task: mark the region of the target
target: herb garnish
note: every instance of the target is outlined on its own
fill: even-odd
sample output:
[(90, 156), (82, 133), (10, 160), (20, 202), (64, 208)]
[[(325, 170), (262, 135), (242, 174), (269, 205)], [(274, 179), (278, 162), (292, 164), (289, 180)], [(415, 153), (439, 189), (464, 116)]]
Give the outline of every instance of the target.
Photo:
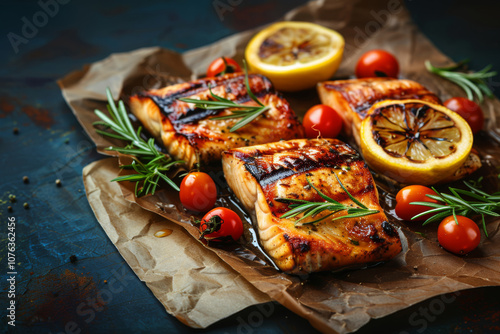
[(250, 88), (247, 69), (246, 62), (244, 68), (245, 78), (245, 84), (247, 93), (252, 100), (257, 103), (257, 106), (246, 105), (235, 103), (235, 102), (224, 98), (217, 95), (212, 92), (210, 85), (208, 86), (210, 95), (214, 100), (204, 100), (185, 98), (179, 98), (180, 101), (194, 104), (196, 108), (199, 108), (207, 110), (218, 110), (230, 108), (236, 108), (231, 110), (231, 114), (223, 116), (215, 117), (211, 118), (211, 120), (219, 120), (237, 118), (243, 118), (235, 124), (230, 130), (230, 132), (236, 131), (251, 122), (264, 112), (270, 109), (270, 107), (263, 105), (253, 93)]
[(308, 184), (327, 202), (313, 202), (304, 200), (284, 198), (286, 199), (276, 199), (282, 202), (294, 202), (298, 203), (290, 205), (291, 210), (282, 215), (280, 218), (292, 218), (302, 213), (304, 215), (295, 222), (298, 223), (304, 219), (309, 217), (313, 217), (326, 210), (332, 212), (318, 219), (304, 223), (301, 225), (313, 224), (325, 219), (338, 212), (346, 210), (347, 211), (347, 215), (337, 217), (332, 219), (332, 221), (340, 219), (352, 218), (375, 214), (380, 211), (369, 209), (362, 203), (356, 199), (349, 193), (335, 173), (333, 173), (339, 183), (340, 186), (353, 202), (360, 207), (347, 206), (329, 197), (323, 193), (311, 183), (311, 181), (306, 177)]
[(133, 156), (134, 160), (131, 164), (122, 166), (120, 168), (129, 169), (134, 169), (138, 174), (127, 175), (118, 177), (110, 181), (127, 181), (136, 182), (135, 189), (135, 195), (138, 197), (149, 194), (154, 194), (159, 182), (161, 179), (168, 183), (175, 190), (179, 191), (179, 187), (168, 177), (164, 174), (174, 165), (184, 163), (184, 161), (174, 161), (168, 156), (158, 151), (155, 147), (153, 137), (146, 142), (140, 135), (142, 127), (135, 131), (128, 117), (123, 101), (118, 101), (118, 107), (116, 106), (109, 89), (106, 90), (108, 102), (107, 108), (112, 119), (99, 110), (95, 110), (95, 113), (102, 121), (95, 122), (94, 125), (101, 125), (114, 131), (114, 133), (96, 129), (97, 133), (114, 138), (130, 142), (130, 144), (124, 147), (108, 147), (106, 150), (114, 151)]
[(485, 79), (495, 76), (498, 72), (490, 71), (493, 65), (489, 65), (477, 72), (457, 72), (460, 70), (465, 70), (469, 59), (459, 62), (452, 66), (439, 68), (434, 66), (428, 61), (424, 62), (427, 70), (444, 78), (460, 86), (466, 93), (469, 100), (474, 100), (474, 94), (476, 94), (480, 102), (483, 102), (483, 93), (492, 99), (493, 93), (486, 83)]
[[(425, 202), (412, 202), (409, 204), (434, 207), (411, 218), (414, 219), (427, 214), (433, 214), (433, 216), (424, 221), (423, 225), (436, 221), (441, 220), (448, 216), (453, 215), (457, 224), (458, 224), (456, 216), (459, 215), (466, 216), (481, 215), (483, 228), (486, 236), (488, 237), (485, 220), (485, 215), (500, 217), (500, 213), (494, 212), (500, 210), (500, 192), (489, 194), (481, 190), (476, 186), (473, 186), (470, 182), (464, 181), (464, 184), (471, 190), (466, 190), (450, 187), (448, 188), (452, 195), (438, 192), (435, 188), (432, 188), (438, 195), (425, 195), (428, 197), (442, 202), (444, 204)], [(471, 199), (464, 199), (463, 195), (468, 197)]]

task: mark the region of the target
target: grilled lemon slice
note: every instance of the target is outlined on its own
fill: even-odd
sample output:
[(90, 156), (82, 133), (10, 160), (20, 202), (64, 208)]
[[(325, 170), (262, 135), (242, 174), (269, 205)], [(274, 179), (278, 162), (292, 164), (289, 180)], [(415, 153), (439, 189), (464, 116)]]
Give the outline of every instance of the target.
[(273, 24), (256, 34), (248, 44), (245, 51), (245, 57), (249, 65), (250, 70), (267, 76), (278, 90), (287, 91), (296, 91), (314, 87), (318, 82), (331, 78), (340, 65), (345, 43), (343, 37), (337, 32), (313, 23), (286, 21)]
[(459, 115), (443, 106), (418, 100), (411, 100), (393, 101), (389, 100), (375, 104), (368, 112), (367, 117), (362, 121), (360, 134), (361, 140), (361, 151), (367, 163), (372, 169), (401, 183), (428, 185), (438, 183), (450, 176), (465, 162), (471, 150), (473, 142), (473, 136), (470, 128), (466, 121)]

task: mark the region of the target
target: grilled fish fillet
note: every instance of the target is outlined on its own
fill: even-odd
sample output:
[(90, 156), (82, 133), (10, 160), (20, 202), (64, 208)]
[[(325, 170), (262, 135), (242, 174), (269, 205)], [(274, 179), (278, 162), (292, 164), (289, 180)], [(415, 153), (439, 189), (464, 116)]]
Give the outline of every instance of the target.
[(417, 99), (435, 103), (442, 104), (439, 98), (433, 93), (429, 91), (423, 86), (415, 81), (390, 78), (366, 78), (362, 79), (356, 79), (332, 81), (328, 81), (319, 83), (317, 89), (322, 103), (330, 106), (334, 109), (339, 112), (343, 119), (343, 130), (346, 136), (350, 137), (353, 136), (359, 147), (359, 140), (360, 124), (365, 117), (367, 112), (375, 103), (389, 99), (393, 100), (412, 99)]
[(253, 93), (258, 97), (261, 102), (270, 108), (255, 120), (233, 133), (229, 131), (232, 126), (241, 119), (211, 120), (212, 117), (231, 114), (227, 109), (220, 111), (199, 109), (190, 104), (178, 100), (178, 98), (189, 98), (206, 100), (210, 99), (209, 84), (213, 93), (217, 95), (241, 104), (256, 105), (247, 94), (244, 75), (240, 73), (234, 73), (219, 77), (211, 78), (206, 78), (165, 87), (160, 89), (146, 91), (130, 97), (130, 106), (132, 111), (152, 135), (162, 141), (169, 154), (176, 159), (184, 160), (189, 169), (197, 163), (208, 164), (220, 160), (222, 151), (232, 148), (303, 137), (304, 129), (286, 100), (277, 94), (269, 80), (261, 75), (249, 75), (249, 83)]
[[(391, 259), (401, 251), (401, 243), (398, 233), (388, 220), (379, 204), (378, 193), (370, 172), (358, 153), (346, 144), (336, 139), (301, 139), (233, 149), (223, 153), (223, 169), (227, 182), (237, 197), (249, 212), (255, 214), (260, 242), (264, 250), (282, 271), (297, 274), (336, 269), (361, 264)], [(334, 217), (345, 215), (345, 210), (314, 224), (296, 224), (296, 218), (279, 218), (290, 209), (290, 203), (282, 199), (291, 198), (317, 202), (324, 201), (307, 182), (306, 177), (319, 189), (328, 196), (343, 204), (350, 205), (354, 203), (342, 189), (333, 173), (337, 175), (342, 183), (353, 196), (370, 209), (378, 210), (378, 213), (361, 217), (330, 221)]]
[[(380, 101), (387, 100), (417, 99), (442, 105), (442, 103), (438, 97), (420, 84), (411, 80), (388, 78), (366, 78), (362, 79), (356, 79), (332, 81), (323, 82), (318, 84), (318, 92), (322, 103), (330, 106), (340, 113), (343, 120), (343, 131), (346, 136), (354, 138), (355, 142), (359, 148), (360, 142), (360, 129), (361, 123), (373, 105)], [(471, 152), (462, 166), (449, 177), (441, 182), (444, 183), (455, 181), (471, 174), (482, 166), (480, 156), (475, 152)]]

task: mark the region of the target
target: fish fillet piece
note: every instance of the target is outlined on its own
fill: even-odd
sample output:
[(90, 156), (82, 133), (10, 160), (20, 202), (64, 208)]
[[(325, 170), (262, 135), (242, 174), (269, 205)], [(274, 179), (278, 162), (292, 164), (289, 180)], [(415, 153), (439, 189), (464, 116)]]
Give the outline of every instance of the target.
[[(223, 153), (223, 169), (226, 180), (238, 199), (256, 220), (259, 239), (262, 248), (280, 269), (288, 273), (298, 274), (329, 270), (388, 260), (401, 252), (401, 242), (397, 231), (389, 222), (380, 205), (376, 186), (365, 163), (354, 149), (337, 139), (298, 139), (229, 150)], [(335, 217), (345, 215), (345, 210), (314, 224), (302, 224), (320, 217), (319, 216), (297, 223), (296, 218), (279, 218), (290, 209), (290, 203), (282, 199), (289, 198), (318, 202), (325, 202), (309, 184), (306, 178), (326, 195), (341, 203), (348, 205), (356, 205), (342, 189), (334, 174), (335, 173), (352, 196), (371, 209), (378, 210), (378, 213), (362, 217), (342, 219), (331, 221)], [(320, 214), (325, 216), (329, 211)]]
[(368, 110), (376, 103), (385, 100), (419, 99), (424, 101), (442, 104), (439, 98), (420, 84), (411, 80), (388, 78), (365, 78), (361, 79), (355, 79), (320, 82), (317, 87), (320, 99), (322, 103), (328, 105), (337, 111), (341, 116), (343, 120), (343, 131), (346, 136), (354, 138), (358, 147), (360, 142), (359, 134), (360, 130), (360, 124), (365, 117)]
[(481, 158), (478, 152), (473, 149), (469, 154), (467, 158), (463, 164), (450, 176), (444, 179), (439, 183), (443, 183), (442, 184), (451, 182), (459, 180), (473, 173), (477, 170), (482, 167)]
[[(334, 109), (339, 112), (343, 120), (343, 131), (345, 135), (354, 139), (356, 144), (360, 147), (360, 127), (362, 121), (373, 106), (378, 102), (386, 100), (393, 100), (416, 99), (441, 105), (442, 103), (438, 97), (422, 85), (412, 80), (388, 78), (364, 78), (346, 80), (328, 81), (319, 83), (317, 89), (322, 103), (330, 106)], [(462, 166), (452, 175), (440, 183), (445, 183), (459, 180), (471, 174), (482, 166), (480, 156), (475, 152), (471, 152)]]
[(228, 130), (241, 119), (211, 120), (212, 117), (227, 115), (231, 113), (228, 109), (220, 110), (207, 110), (195, 108), (193, 104), (180, 101), (177, 98), (187, 98), (207, 100), (211, 99), (210, 95), (209, 86), (214, 94), (241, 104), (256, 105), (247, 94), (244, 73), (234, 73), (218, 77), (201, 79), (169, 86), (160, 89), (145, 91), (130, 97), (130, 106), (132, 111), (148, 131), (162, 142), (170, 155), (177, 159), (185, 160), (189, 169), (197, 163), (204, 165), (220, 161), (222, 151), (232, 148), (296, 138), (303, 138), (304, 130), (287, 101), (276, 92), (268, 79), (260, 75), (249, 75), (249, 85), (252, 91), (262, 103), (270, 108), (255, 120), (233, 133)]

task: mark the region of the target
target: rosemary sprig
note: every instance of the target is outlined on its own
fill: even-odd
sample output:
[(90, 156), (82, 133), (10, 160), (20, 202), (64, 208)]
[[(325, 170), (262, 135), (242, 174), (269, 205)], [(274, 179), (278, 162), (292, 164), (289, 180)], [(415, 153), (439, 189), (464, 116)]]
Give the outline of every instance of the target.
[(270, 109), (270, 107), (263, 105), (253, 93), (250, 88), (247, 69), (246, 67), (246, 62), (244, 67), (245, 79), (245, 84), (247, 93), (252, 100), (257, 103), (257, 106), (247, 105), (235, 103), (235, 102), (224, 98), (213, 93), (209, 84), (209, 89), (210, 95), (214, 100), (204, 100), (185, 98), (179, 98), (180, 101), (194, 104), (196, 108), (199, 108), (207, 110), (219, 110), (231, 108), (231, 115), (222, 116), (210, 118), (213, 120), (218, 120), (238, 118), (243, 118), (235, 124), (230, 130), (230, 132), (236, 131), (251, 122), (264, 112)]
[(494, 71), (490, 71), (492, 65), (489, 65), (477, 72), (457, 72), (460, 70), (465, 68), (469, 60), (463, 60), (455, 65), (447, 67), (443, 67), (439, 68), (434, 66), (428, 61), (424, 62), (427, 70), (444, 78), (460, 86), (466, 93), (468, 99), (473, 100), (474, 98), (474, 94), (477, 95), (479, 101), (483, 103), (483, 93), (492, 99), (493, 93), (486, 83), (485, 79), (495, 76), (498, 72)]
[(138, 197), (149, 194), (154, 194), (159, 184), (159, 180), (163, 180), (173, 188), (179, 192), (179, 187), (168, 177), (165, 174), (173, 165), (183, 163), (184, 161), (174, 161), (169, 157), (157, 150), (154, 144), (154, 139), (151, 138), (146, 142), (140, 135), (142, 127), (135, 131), (128, 117), (123, 101), (118, 101), (118, 106), (116, 106), (109, 89), (106, 90), (108, 103), (107, 108), (111, 118), (99, 110), (95, 110), (95, 113), (102, 121), (95, 122), (93, 126), (101, 125), (114, 131), (114, 133), (96, 129), (97, 133), (114, 138), (130, 142), (130, 144), (124, 147), (110, 147), (105, 149), (133, 156), (134, 160), (131, 164), (122, 166), (122, 168), (135, 170), (138, 174), (127, 175), (118, 177), (110, 181), (127, 181), (136, 182), (135, 189), (135, 195)]
[[(411, 219), (415, 219), (424, 215), (431, 214), (433, 215), (422, 224), (425, 225), (432, 222), (441, 220), (448, 216), (453, 215), (458, 225), (456, 215), (469, 216), (480, 215), (484, 232), (488, 237), (485, 220), (485, 216), (491, 216), (500, 217), (500, 214), (496, 211), (500, 211), (500, 192), (489, 194), (481, 190), (470, 182), (464, 181), (469, 190), (465, 190), (451, 187), (448, 188), (451, 194), (441, 193), (433, 188), (437, 195), (425, 195), (442, 203), (418, 202), (412, 202), (409, 204), (426, 206), (434, 208), (416, 215)], [(464, 198), (464, 196), (469, 198)]]
[(301, 224), (303, 225), (316, 223), (323, 220), (340, 211), (347, 211), (346, 215), (341, 216), (331, 219), (334, 221), (339, 219), (354, 218), (378, 213), (378, 210), (369, 209), (362, 203), (355, 198), (349, 193), (335, 173), (334, 174), (341, 187), (353, 202), (359, 206), (357, 207), (347, 206), (329, 197), (323, 193), (311, 183), (311, 181), (306, 177), (308, 184), (327, 202), (313, 202), (304, 200), (284, 198), (276, 200), (283, 202), (294, 202), (297, 204), (290, 204), (291, 209), (279, 218), (292, 218), (302, 213), (304, 215), (295, 222), (298, 223), (309, 217), (313, 217), (324, 211), (332, 211), (324, 216), (314, 220)]

